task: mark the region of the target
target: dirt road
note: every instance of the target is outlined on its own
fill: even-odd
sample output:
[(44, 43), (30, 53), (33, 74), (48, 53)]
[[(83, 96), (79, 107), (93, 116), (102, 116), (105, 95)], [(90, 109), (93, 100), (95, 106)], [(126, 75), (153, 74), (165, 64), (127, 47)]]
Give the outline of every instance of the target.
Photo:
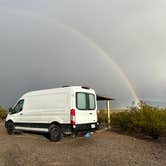
[(2, 123), (0, 123), (0, 166), (65, 166), (91, 166), (95, 165), (102, 166), (152, 166), (166, 166), (166, 142), (162, 140), (155, 142), (151, 140), (143, 140), (111, 132), (102, 132), (93, 134), (90, 139), (86, 139), (81, 137), (74, 139), (70, 137), (64, 138), (61, 142), (55, 143), (51, 142), (43, 135), (26, 133), (19, 135), (7, 135)]

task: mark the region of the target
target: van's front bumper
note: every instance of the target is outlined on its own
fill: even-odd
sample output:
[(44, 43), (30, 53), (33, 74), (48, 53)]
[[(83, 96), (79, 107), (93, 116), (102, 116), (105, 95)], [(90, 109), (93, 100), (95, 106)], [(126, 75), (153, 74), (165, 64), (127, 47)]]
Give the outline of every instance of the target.
[(99, 123), (89, 123), (87, 124), (81, 124), (73, 125), (73, 130), (74, 132), (85, 131), (96, 131), (99, 127)]

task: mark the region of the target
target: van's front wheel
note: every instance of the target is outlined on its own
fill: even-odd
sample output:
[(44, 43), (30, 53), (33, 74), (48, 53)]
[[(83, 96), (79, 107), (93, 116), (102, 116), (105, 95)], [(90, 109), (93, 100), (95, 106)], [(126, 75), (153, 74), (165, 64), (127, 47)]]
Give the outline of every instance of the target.
[(51, 125), (49, 131), (50, 136), (50, 140), (55, 142), (60, 141), (62, 137), (62, 133), (61, 128), (57, 125)]
[(13, 134), (15, 129), (14, 123), (10, 121), (8, 123), (7, 121), (6, 127), (8, 135), (9, 134)]

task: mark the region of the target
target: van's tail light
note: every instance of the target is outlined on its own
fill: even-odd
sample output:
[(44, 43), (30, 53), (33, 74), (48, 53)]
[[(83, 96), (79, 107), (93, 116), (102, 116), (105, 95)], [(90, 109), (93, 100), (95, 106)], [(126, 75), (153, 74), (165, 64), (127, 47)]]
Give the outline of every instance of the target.
[(75, 109), (71, 109), (70, 112), (71, 124), (71, 125), (75, 125), (76, 124), (75, 119), (76, 121), (75, 113)]

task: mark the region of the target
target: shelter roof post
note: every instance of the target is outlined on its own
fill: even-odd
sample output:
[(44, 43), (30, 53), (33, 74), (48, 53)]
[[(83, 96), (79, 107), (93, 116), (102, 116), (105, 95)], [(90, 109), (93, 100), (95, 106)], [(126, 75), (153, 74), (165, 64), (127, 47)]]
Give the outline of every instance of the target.
[(108, 120), (108, 128), (111, 128), (111, 124), (109, 123), (111, 123), (110, 110), (110, 100), (107, 100), (106, 103), (107, 112)]

